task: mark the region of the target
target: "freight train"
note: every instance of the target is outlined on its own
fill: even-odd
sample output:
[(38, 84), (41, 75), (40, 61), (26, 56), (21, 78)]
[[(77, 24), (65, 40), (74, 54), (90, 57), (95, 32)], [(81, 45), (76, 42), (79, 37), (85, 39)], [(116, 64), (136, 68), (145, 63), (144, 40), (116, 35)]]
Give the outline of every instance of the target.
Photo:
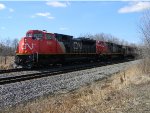
[(83, 37), (75, 38), (73, 36), (62, 34), (54, 33), (50, 33), (45, 30), (41, 31), (42, 30), (29, 30), (26, 34), (26, 36), (22, 38), (19, 42), (16, 52), (15, 63), (24, 67), (30, 68), (35, 66), (44, 65), (54, 64), (61, 63), (78, 61), (87, 60), (85, 61), (96, 60), (101, 60), (104, 58), (110, 58), (114, 57), (123, 58), (128, 56), (132, 56), (132, 58), (135, 54), (135, 48), (127, 46), (119, 45), (114, 43), (102, 41), (96, 41), (96, 40)]

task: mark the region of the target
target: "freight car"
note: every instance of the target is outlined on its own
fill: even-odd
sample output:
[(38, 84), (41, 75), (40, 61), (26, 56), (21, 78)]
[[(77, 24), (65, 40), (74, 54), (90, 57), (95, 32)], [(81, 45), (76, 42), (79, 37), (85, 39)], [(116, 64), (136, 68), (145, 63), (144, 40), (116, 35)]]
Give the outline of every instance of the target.
[(29, 30), (26, 34), (26, 36), (22, 38), (21, 39), (18, 45), (16, 52), (15, 62), (17, 65), (21, 65), (21, 66), (30, 68), (34, 66), (43, 65), (53, 64), (57, 63), (61, 63), (85, 60), (101, 60), (102, 57), (113, 57), (115, 56), (120, 57), (124, 57), (129, 55), (133, 55), (131, 50), (133, 50), (133, 48), (125, 46), (119, 45), (113, 43), (101, 41), (97, 41), (92, 39), (81, 37), (77, 38), (73, 38), (73, 36), (63, 34), (53, 33), (48, 33), (47, 31), (35, 30)]

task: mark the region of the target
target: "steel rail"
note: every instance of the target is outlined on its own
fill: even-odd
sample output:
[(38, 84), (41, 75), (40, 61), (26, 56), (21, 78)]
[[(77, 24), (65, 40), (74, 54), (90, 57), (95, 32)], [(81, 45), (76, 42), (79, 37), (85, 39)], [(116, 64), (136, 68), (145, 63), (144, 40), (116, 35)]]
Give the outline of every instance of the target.
[(19, 68), (15, 69), (11, 69), (5, 70), (0, 70), (0, 74), (9, 73), (14, 72), (27, 71), (27, 69), (23, 68)]

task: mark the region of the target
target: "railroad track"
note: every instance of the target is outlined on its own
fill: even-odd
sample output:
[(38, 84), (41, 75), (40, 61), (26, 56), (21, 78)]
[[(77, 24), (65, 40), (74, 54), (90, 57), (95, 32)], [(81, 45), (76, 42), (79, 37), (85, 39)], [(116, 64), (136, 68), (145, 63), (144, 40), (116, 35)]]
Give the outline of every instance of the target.
[(66, 66), (58, 68), (56, 68), (42, 72), (38, 73), (30, 74), (15, 76), (8, 77), (2, 78), (0, 78), (0, 85), (2, 85), (12, 83), (19, 82), (23, 81), (28, 80), (39, 78), (46, 77), (50, 76), (55, 75), (66, 73), (73, 72), (73, 71), (77, 71), (87, 69), (94, 68), (96, 67), (108, 65), (121, 63), (124, 62), (128, 62), (126, 61), (121, 61), (123, 60), (119, 61), (106, 62), (102, 62), (90, 63), (81, 65), (81, 64), (70, 66)]
[(4, 70), (0, 70), (0, 74), (6, 73), (17, 72), (23, 71), (27, 71), (27, 69), (23, 68), (18, 68), (16, 69), (12, 69)]
[[(17, 68), (15, 69), (11, 69), (5, 70), (7, 69), (3, 70), (0, 70), (0, 74), (10, 73), (15, 72), (28, 71), (35, 71), (41, 69), (39, 68), (30, 69), (24, 68)], [(44, 69), (49, 69), (47, 68), (41, 68)], [(55, 66), (53, 67), (51, 68), (53, 68), (57, 67)]]

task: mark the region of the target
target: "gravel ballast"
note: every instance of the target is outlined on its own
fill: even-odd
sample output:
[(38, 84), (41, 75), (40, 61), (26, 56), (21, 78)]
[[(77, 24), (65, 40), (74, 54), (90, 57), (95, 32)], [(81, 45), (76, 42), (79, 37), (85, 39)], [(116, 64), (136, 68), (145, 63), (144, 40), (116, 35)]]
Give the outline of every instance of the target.
[(10, 107), (19, 103), (22, 103), (41, 96), (48, 94), (53, 94), (74, 90), (82, 86), (104, 78), (115, 73), (117, 73), (126, 69), (130, 67), (131, 65), (131, 67), (136, 64), (139, 63), (139, 59), (135, 61), (127, 62), (123, 63), (106, 66), (89, 69), (84, 70), (80, 71), (77, 71), (69, 73), (52, 76), (40, 78), (39, 79), (29, 80), (26, 81), (9, 84), (3, 85), (0, 86), (0, 108), (1, 110), (5, 108)]

